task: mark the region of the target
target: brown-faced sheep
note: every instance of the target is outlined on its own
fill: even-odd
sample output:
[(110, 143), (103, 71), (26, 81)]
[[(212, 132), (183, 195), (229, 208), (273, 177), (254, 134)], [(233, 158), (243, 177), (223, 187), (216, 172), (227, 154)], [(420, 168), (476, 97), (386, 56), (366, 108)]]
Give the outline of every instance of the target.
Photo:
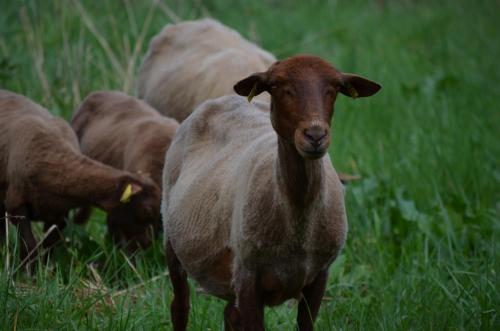
[[(98, 91), (91, 94), (85, 99), (76, 111), (71, 122), (71, 126), (75, 131), (79, 140), (82, 153), (91, 158), (115, 168), (125, 170), (147, 178), (155, 184), (155, 194), (152, 198), (151, 202), (155, 209), (158, 217), (155, 223), (157, 229), (161, 229), (160, 209), (161, 195), (161, 182), (163, 166), (166, 152), (178, 126), (177, 121), (163, 116), (144, 102), (121, 92), (113, 91)], [(117, 229), (133, 230), (134, 226), (138, 221), (130, 218), (126, 219), (123, 215), (110, 212), (108, 216), (108, 226), (116, 228), (112, 233), (118, 233)], [(123, 223), (127, 221), (132, 224)]]
[(345, 241), (347, 226), (342, 185), (326, 152), (330, 142), (330, 126), (334, 103), (338, 92), (355, 98), (369, 96), (381, 89), (379, 84), (356, 75), (342, 73), (318, 57), (302, 55), (290, 58), (274, 64), (265, 72), (256, 73), (237, 83), (234, 88), (238, 94), (247, 96), (268, 91), (272, 97), (270, 114), (259, 111), (243, 97), (227, 96), (205, 102), (182, 123), (166, 157), (162, 210), (167, 261), (174, 292), (171, 313), (174, 330), (186, 330), (189, 305), (188, 275), (195, 279), (207, 292), (228, 301), (224, 314), (226, 329), (264, 330), (263, 311), (265, 305), (277, 305), (290, 298), (300, 298), (297, 321), (299, 330), (311, 330), (319, 309), (327, 280), (329, 267), (339, 253)]
[[(60, 239), (60, 231), (65, 227), (68, 211), (73, 208), (90, 205), (99, 207), (108, 212), (122, 210), (133, 218), (153, 214), (157, 212), (149, 202), (154, 194), (159, 194), (155, 186), (136, 175), (107, 166), (82, 155), (80, 151), (77, 138), (71, 128), (64, 120), (54, 117), (46, 110), (25, 97), (8, 91), (0, 90), (0, 211), (6, 210), (10, 221), (17, 226), (21, 241), (20, 248), (22, 260), (35, 255), (34, 250), (37, 246), (37, 242), (32, 232), (31, 221), (43, 221), (45, 230), (56, 224), (58, 229), (50, 234), (42, 244), (48, 248)], [(139, 224), (133, 237), (134, 244), (145, 245), (150, 241), (149, 224)], [(152, 218), (156, 220), (158, 216), (143, 218)]]
[[(238, 79), (257, 71), (265, 70), (276, 61), (273, 55), (265, 51), (242, 37), (238, 32), (211, 19), (184, 22), (167, 26), (150, 42), (149, 49), (141, 65), (137, 87), (138, 97), (143, 99), (164, 115), (170, 116), (181, 122), (191, 113), (196, 106), (206, 100), (234, 93), (232, 88)], [(261, 99), (268, 100), (268, 96), (261, 95)]]

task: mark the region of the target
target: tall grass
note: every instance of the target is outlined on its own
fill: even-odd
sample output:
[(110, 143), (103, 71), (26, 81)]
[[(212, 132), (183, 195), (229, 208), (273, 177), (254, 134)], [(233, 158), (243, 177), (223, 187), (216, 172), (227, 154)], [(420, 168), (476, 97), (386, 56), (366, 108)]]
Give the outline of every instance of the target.
[[(499, 1), (360, 1), (204, 1), (27, 1), (2, 1), (0, 17), (0, 87), (26, 95), (62, 117), (69, 118), (75, 106), (90, 92), (97, 89), (118, 89), (134, 94), (134, 78), (150, 38), (169, 22), (211, 16), (232, 27), (281, 58), (297, 53), (313, 53), (333, 62), (343, 71), (359, 73), (382, 83), (383, 89), (376, 97), (357, 100), (338, 98), (333, 124), (331, 157), (337, 169), (362, 175), (362, 180), (347, 187), (347, 202), (350, 230), (345, 250), (332, 267), (325, 298), (316, 325), (319, 330), (350, 330), (354, 329), (425, 330), (499, 330), (500, 282), (499, 154), (500, 46), (497, 17), (500, 7)], [(135, 265), (109, 243), (105, 235), (104, 214), (96, 213), (86, 229), (70, 225), (65, 234), (67, 239), (32, 277), (18, 268), (15, 229), (10, 225), (9, 245), (0, 248), (0, 329), (75, 329), (118, 330), (171, 328), (168, 306), (172, 296), (160, 243), (136, 257)], [(222, 301), (197, 293), (193, 283), (189, 330), (222, 330)], [(266, 324), (269, 330), (292, 330), (297, 306), (293, 303), (266, 310)]]

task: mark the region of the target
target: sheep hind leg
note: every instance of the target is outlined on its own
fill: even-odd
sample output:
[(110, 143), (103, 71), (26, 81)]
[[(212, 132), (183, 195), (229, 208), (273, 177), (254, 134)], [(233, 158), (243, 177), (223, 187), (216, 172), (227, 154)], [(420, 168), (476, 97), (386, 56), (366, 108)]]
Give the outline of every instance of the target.
[(169, 241), (166, 241), (166, 255), (169, 272), (174, 294), (174, 298), (171, 305), (171, 318), (174, 331), (185, 331), (187, 328), (189, 309), (189, 295), (190, 297), (188, 282), (186, 273), (182, 267)]
[(241, 319), (240, 314), (238, 309), (233, 301), (230, 301), (226, 306), (224, 312), (224, 330), (227, 331), (237, 331), (241, 330)]
[(320, 272), (312, 283), (306, 286), (302, 290), (302, 294), (303, 296), (299, 303), (297, 321), (299, 331), (312, 331), (314, 322), (317, 316), (325, 290), (328, 277), (328, 272), (325, 270)]

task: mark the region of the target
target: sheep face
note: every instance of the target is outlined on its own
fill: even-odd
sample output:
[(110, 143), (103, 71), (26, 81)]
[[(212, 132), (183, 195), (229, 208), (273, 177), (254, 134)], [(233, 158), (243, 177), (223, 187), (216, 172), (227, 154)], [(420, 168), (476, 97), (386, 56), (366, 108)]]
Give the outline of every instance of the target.
[(331, 131), (330, 126), (337, 94), (341, 93), (353, 98), (373, 95), (381, 88), (379, 84), (357, 75), (342, 73), (320, 58), (308, 55), (299, 55), (275, 63), (266, 72), (256, 73), (242, 80), (234, 86), (234, 90), (241, 95), (248, 96), (249, 100), (254, 96), (266, 91), (272, 95), (271, 108), (271, 121), (275, 130), (280, 137), (294, 144), (295, 148), (302, 157), (308, 159), (317, 159), (323, 157), (329, 147)]

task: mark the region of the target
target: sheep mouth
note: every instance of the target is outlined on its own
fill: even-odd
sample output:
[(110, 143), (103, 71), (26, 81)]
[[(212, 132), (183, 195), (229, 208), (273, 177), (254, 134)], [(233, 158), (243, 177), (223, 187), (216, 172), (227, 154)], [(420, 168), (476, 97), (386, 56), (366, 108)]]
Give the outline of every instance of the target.
[(319, 159), (323, 157), (326, 154), (327, 150), (326, 148), (318, 148), (304, 149), (298, 148), (299, 153), (303, 158), (313, 160)]

